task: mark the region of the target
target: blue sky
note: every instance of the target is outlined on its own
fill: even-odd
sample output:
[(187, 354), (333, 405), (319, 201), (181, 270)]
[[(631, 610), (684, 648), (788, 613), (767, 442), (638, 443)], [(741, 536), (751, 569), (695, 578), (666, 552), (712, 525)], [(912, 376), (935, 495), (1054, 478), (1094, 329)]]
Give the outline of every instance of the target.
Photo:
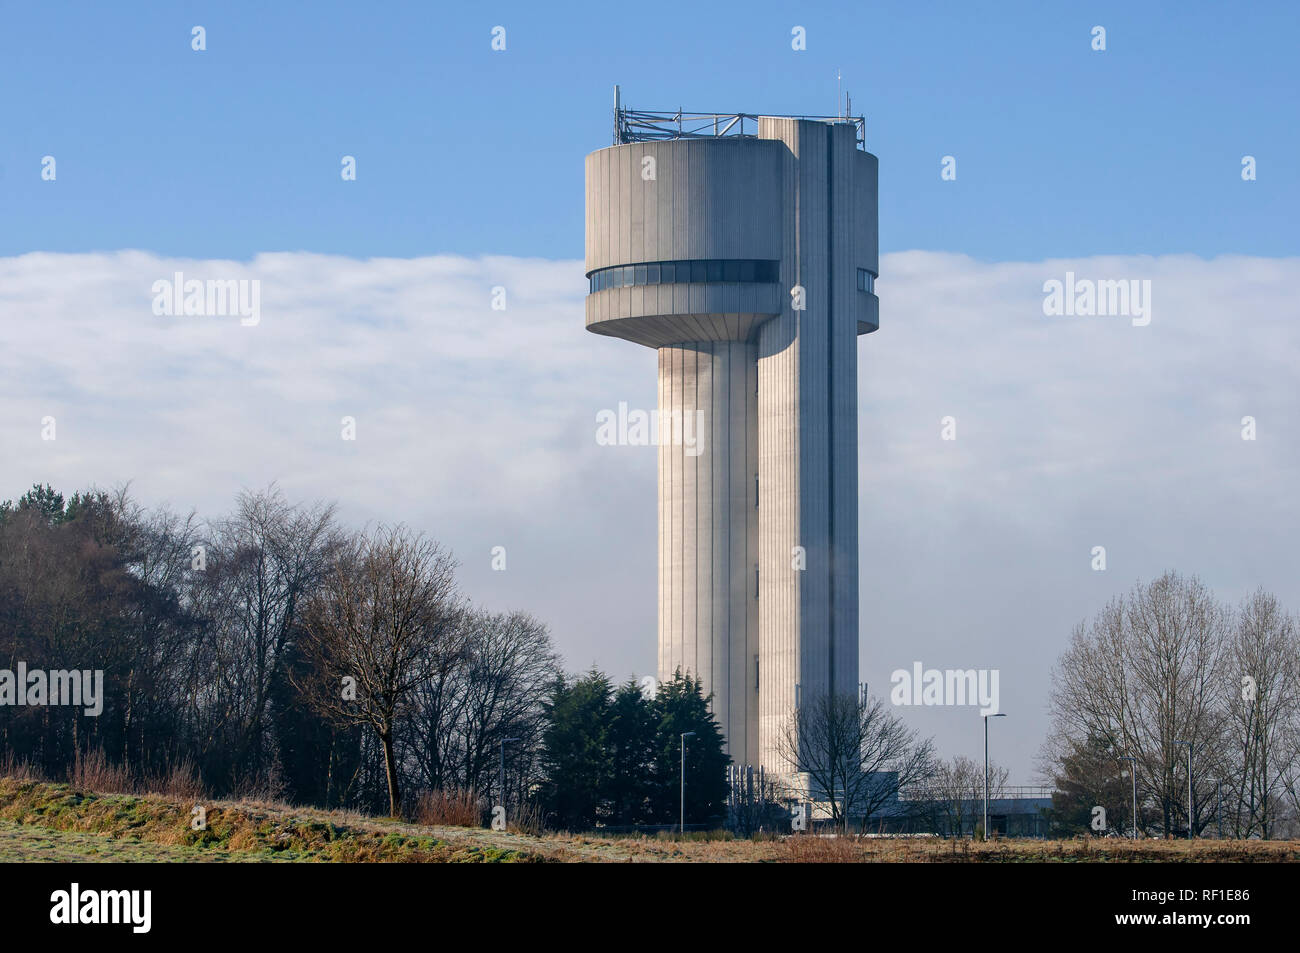
[[(988, 262), (1099, 254), (1290, 255), (1297, 249), (1300, 69), (1295, 64), (1300, 6), (1293, 3), (960, 3), (744, 4), (528, 4), (319, 3), (3, 3), (0, 10), (0, 253), (142, 249), (168, 255), (246, 259), (262, 251), (312, 251), (363, 257), (455, 253), (576, 258), (582, 254), (582, 155), (610, 143), (612, 85), (636, 108), (821, 114), (834, 111), (836, 68), (867, 119), (869, 148), (881, 157), (881, 250), (955, 250)], [(357, 156), (357, 182), (340, 180), (340, 158)], [(1241, 156), (1257, 157), (1259, 180), (1241, 181)], [(943, 155), (958, 159), (957, 181), (939, 180)], [(44, 154), (57, 158), (57, 183), (39, 178)], [(190, 27), (207, 29), (207, 51), (190, 50)], [(507, 27), (507, 51), (490, 50), (490, 29)], [(790, 50), (792, 26), (807, 28), (808, 50)], [(1107, 27), (1107, 51), (1090, 49), (1090, 29)]]

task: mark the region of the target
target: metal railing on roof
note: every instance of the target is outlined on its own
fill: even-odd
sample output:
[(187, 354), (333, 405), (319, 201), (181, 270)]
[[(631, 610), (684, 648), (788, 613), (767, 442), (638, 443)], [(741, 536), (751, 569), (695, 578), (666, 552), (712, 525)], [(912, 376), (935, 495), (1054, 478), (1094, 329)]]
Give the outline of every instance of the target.
[[(615, 111), (614, 145), (619, 145), (633, 142), (701, 138), (757, 138), (759, 114), (673, 111), (667, 112), (635, 110), (623, 107), (616, 94)], [(769, 117), (837, 123), (850, 123), (854, 125), (857, 147), (865, 150), (865, 118), (861, 116), (809, 116), (779, 115)]]
[[(999, 788), (990, 789), (990, 801), (1050, 799), (1055, 789), (1050, 785), (1005, 785)], [(899, 792), (899, 800), (946, 800), (950, 797), (938, 797), (933, 789), (927, 789), (923, 783)], [(980, 800), (983, 792), (972, 790), (959, 795), (962, 800)]]

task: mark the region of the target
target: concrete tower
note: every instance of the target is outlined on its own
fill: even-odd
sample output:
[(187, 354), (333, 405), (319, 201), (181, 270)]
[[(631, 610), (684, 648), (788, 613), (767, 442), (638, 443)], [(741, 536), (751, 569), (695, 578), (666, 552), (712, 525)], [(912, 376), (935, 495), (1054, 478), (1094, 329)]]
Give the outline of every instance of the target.
[(659, 396), (659, 677), (666, 680), (679, 668), (702, 678), (734, 761), (785, 773), (794, 769), (778, 755), (777, 740), (801, 696), (858, 690), (857, 336), (878, 328), (877, 158), (863, 150), (863, 119), (635, 112), (616, 102), (615, 144), (586, 157), (586, 329), (658, 349)]

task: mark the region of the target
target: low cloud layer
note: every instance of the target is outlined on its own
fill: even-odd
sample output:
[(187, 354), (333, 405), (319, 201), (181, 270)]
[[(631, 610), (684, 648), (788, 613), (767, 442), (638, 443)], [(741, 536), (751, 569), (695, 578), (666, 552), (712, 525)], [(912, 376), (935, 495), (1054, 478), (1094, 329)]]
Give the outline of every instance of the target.
[[(250, 262), (182, 260), (122, 252), (90, 255), (34, 254), (0, 260), (0, 499), (45, 481), (65, 491), (130, 482), (139, 500), (213, 516), (229, 508), (238, 490), (277, 481), (292, 499), (336, 499), (349, 522), (405, 520), (455, 549), (469, 595), (493, 608), (526, 608), (548, 621), (571, 669), (595, 664), (618, 676), (651, 673), (656, 655), (655, 449), (597, 444), (596, 416), (603, 409), (655, 406), (654, 352), (584, 332), (581, 262), (507, 258), (351, 259), (300, 253), (263, 254)], [(1049, 672), (1074, 623), (1129, 586), (1169, 568), (1196, 574), (1232, 602), (1261, 584), (1300, 611), (1294, 535), (1300, 513), (1300, 425), (1297, 395), (1300, 259), (1135, 257), (987, 264), (959, 255), (903, 251), (881, 259), (881, 331), (859, 340), (862, 678), (887, 695), (890, 672), (913, 667), (999, 669), (1004, 720), (995, 729), (993, 752), (1021, 783), (1033, 779), (1033, 754), (1043, 736)], [(260, 323), (245, 327), (238, 316), (161, 316), (153, 313), (153, 284), (180, 272), (188, 279), (260, 280)], [(1069, 272), (1078, 279), (1151, 281), (1150, 324), (1136, 327), (1128, 316), (1045, 316), (1043, 287)], [(947, 754), (981, 755), (982, 728), (976, 708), (913, 708), (904, 713)], [(491, 571), (490, 551), (506, 546), (507, 571)], [(339, 438), (344, 416), (356, 418), (356, 441)], [(1091, 569), (1095, 546), (1106, 548), (1106, 571)], [(1257, 440), (1242, 440), (1243, 417), (1254, 417)], [(955, 418), (956, 440), (940, 439), (945, 417)], [(505, 310), (493, 310), (493, 287), (505, 288)], [(46, 417), (54, 417), (56, 440), (41, 439)]]

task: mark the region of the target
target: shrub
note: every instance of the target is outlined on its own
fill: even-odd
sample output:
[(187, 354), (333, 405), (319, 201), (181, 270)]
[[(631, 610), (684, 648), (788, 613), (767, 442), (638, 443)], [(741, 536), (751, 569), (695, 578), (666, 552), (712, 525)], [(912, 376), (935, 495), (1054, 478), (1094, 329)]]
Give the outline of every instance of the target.
[(131, 779), (130, 774), (125, 767), (110, 763), (101, 748), (90, 752), (77, 752), (73, 766), (69, 772), (69, 782), (72, 787), (79, 790), (107, 793), (132, 794), (136, 792), (136, 786)]
[(514, 832), (534, 836), (540, 835), (545, 831), (544, 812), (540, 805), (534, 802), (530, 802), (516, 807), (513, 816), (508, 818), (508, 829)]
[(46, 779), (38, 768), (25, 759), (17, 759), (12, 752), (6, 752), (4, 756), (0, 761), (0, 776), (7, 777), (17, 780), (24, 780), (45, 781)]
[(209, 795), (199, 776), (196, 766), (188, 758), (173, 764), (167, 773), (150, 780), (147, 786), (151, 792), (188, 801), (193, 801), (207, 799)]
[(443, 790), (430, 790), (421, 795), (415, 807), (415, 821), (424, 826), (436, 825), (474, 827), (482, 825), (482, 816), (477, 795), (472, 791), (459, 789)]

